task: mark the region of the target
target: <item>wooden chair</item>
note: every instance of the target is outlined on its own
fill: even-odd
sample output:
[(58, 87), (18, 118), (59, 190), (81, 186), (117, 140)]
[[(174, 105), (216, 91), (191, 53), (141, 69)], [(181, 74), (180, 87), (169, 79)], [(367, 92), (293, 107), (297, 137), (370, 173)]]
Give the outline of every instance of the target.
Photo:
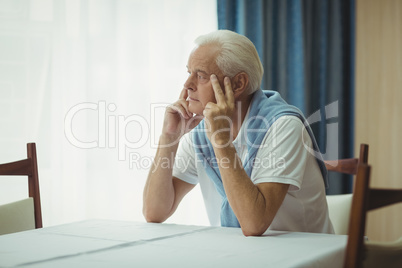
[(351, 216), (349, 227), (349, 233), (344, 266), (345, 268), (374, 267), (402, 267), (402, 238), (394, 242), (388, 243), (364, 242), (364, 238), (366, 221), (366, 215), (368, 211), (380, 208), (402, 202), (402, 189), (377, 189), (369, 187), (371, 166), (365, 164), (361, 164), (358, 169), (353, 197)]
[(0, 234), (16, 232), (36, 228), (42, 228), (41, 202), (40, 197), (37, 162), (36, 147), (35, 143), (27, 143), (27, 158), (25, 159), (9, 163), (0, 164), (0, 175), (13, 176), (13, 175), (28, 176), (28, 182), (29, 198), (19, 201), (3, 205), (0, 206)]
[[(348, 227), (349, 223), (351, 206), (352, 202), (352, 194), (340, 194), (338, 195), (327, 195), (327, 200), (330, 218), (334, 228), (335, 233), (344, 235), (348, 234)], [(368, 163), (368, 158), (369, 146), (366, 144), (361, 144), (360, 149), (359, 158), (355, 158), (334, 160), (330, 160), (324, 161), (327, 169), (330, 172), (335, 172), (352, 175), (356, 175), (358, 171), (358, 165), (361, 163)]]

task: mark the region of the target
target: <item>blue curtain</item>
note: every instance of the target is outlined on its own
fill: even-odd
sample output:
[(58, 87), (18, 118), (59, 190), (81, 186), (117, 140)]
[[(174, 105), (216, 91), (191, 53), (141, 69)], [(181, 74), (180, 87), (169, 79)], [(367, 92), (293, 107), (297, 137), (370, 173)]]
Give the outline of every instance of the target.
[[(353, 157), (354, 137), (354, 6), (354, 0), (222, 0), (218, 0), (218, 29), (229, 29), (249, 37), (255, 45), (263, 63), (265, 71), (262, 85), (263, 89), (277, 90), (290, 103), (301, 109), (309, 120), (325, 159), (332, 159)], [(351, 177), (331, 174), (328, 194), (348, 193), (352, 191)]]

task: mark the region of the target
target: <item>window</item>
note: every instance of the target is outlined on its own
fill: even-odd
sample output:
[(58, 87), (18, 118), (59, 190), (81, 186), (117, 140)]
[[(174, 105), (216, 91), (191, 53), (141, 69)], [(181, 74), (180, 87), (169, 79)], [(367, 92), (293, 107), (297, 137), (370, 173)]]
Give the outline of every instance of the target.
[[(88, 0), (33, 0), (29, 1), (1, 1), (0, 7), (0, 121), (2, 128), (0, 139), (0, 161), (5, 162), (25, 156), (25, 143), (37, 142), (43, 218), (45, 226), (89, 218), (106, 218), (143, 221), (142, 211), (142, 192), (160, 131), (164, 106), (176, 100), (187, 76), (186, 65), (188, 55), (197, 36), (217, 29), (216, 0)], [(178, 212), (170, 221), (198, 224), (208, 224), (200, 194), (195, 192), (185, 199)], [(13, 193), (5, 193), (0, 191), (0, 203), (11, 201)]]

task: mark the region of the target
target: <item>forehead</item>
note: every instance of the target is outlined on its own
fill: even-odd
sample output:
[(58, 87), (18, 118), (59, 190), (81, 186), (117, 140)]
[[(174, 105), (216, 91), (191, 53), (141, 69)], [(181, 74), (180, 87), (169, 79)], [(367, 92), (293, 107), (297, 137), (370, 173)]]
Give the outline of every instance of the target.
[(215, 60), (219, 52), (219, 50), (216, 46), (212, 45), (206, 45), (202, 46), (199, 46), (194, 48), (189, 57), (187, 67), (190, 69), (201, 69), (207, 71), (218, 71), (219, 69), (216, 64)]

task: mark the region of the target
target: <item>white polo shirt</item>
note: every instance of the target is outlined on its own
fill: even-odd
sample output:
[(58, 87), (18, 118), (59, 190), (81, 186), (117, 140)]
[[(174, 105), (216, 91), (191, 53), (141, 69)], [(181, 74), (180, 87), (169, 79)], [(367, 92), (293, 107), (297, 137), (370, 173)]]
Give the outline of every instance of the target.
[[(289, 190), (269, 229), (276, 230), (309, 232), (324, 233), (334, 233), (329, 217), (325, 193), (325, 187), (321, 172), (315, 157), (305, 148), (313, 148), (311, 139), (302, 122), (295, 116), (282, 116), (274, 122), (266, 134), (256, 156), (253, 169), (250, 178), (254, 184), (274, 182), (279, 183), (290, 184)], [(198, 184), (199, 182), (211, 226), (220, 226), (220, 218), (221, 198), (216, 189), (214, 184), (207, 175), (201, 161), (197, 159), (192, 140), (192, 132), (185, 135), (180, 142), (172, 175), (190, 184)], [(242, 128), (233, 143), (240, 158), (244, 160), (247, 155), (247, 145), (239, 143), (244, 138)]]

